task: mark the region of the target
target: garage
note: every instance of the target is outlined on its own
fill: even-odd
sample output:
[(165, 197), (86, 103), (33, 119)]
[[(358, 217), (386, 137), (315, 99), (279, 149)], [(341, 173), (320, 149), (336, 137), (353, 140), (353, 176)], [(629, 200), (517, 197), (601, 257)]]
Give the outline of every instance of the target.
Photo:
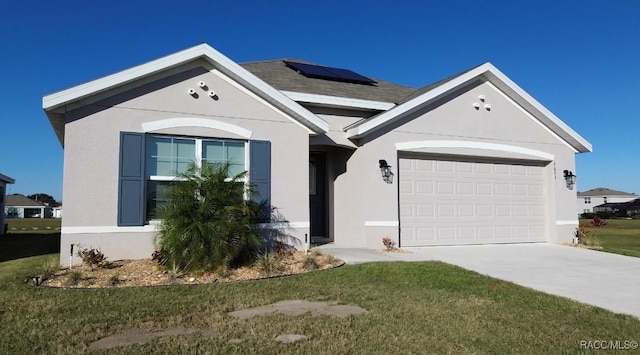
[(399, 158), (399, 188), (400, 243), (402, 247), (419, 246), (484, 244), (534, 242), (546, 242), (545, 163), (534, 161), (518, 161), (493, 158), (471, 158), (452, 156), (419, 155)]

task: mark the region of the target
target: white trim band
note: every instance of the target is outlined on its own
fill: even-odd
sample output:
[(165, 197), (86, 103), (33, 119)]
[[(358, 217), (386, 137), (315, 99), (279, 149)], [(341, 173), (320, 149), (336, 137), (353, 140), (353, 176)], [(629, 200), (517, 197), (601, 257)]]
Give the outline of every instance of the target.
[(426, 148), (461, 148), (478, 149), (498, 151), (528, 155), (549, 161), (553, 161), (556, 157), (552, 154), (527, 148), (515, 146), (500, 144), (482, 142), (472, 141), (444, 140), (435, 140), (431, 141), (413, 141), (396, 143), (396, 150), (408, 150)]
[(306, 228), (310, 228), (310, 222), (272, 222), (270, 223), (261, 223), (257, 225), (261, 228), (278, 229), (289, 229)]
[[(158, 231), (159, 221), (151, 221), (149, 225), (125, 227), (111, 226), (90, 226), (68, 227), (62, 227), (61, 233), (65, 234), (88, 234), (111, 233), (143, 233), (156, 232)], [(257, 225), (262, 228), (279, 229), (287, 229), (310, 228), (310, 222), (275, 222), (271, 223), (262, 223)]]
[(579, 221), (577, 220), (557, 220), (556, 223), (556, 225), (579, 225)]
[(399, 226), (399, 222), (397, 221), (365, 221), (364, 224), (365, 227), (397, 227)]
[(216, 120), (193, 117), (183, 117), (177, 118), (166, 119), (143, 123), (141, 126), (144, 132), (150, 132), (168, 128), (189, 127), (197, 127), (215, 129), (231, 133), (242, 137), (248, 139), (252, 137), (252, 131), (243, 128), (238, 126)]
[(91, 226), (69, 227), (62, 227), (61, 232), (63, 234), (88, 234), (111, 233), (143, 233), (156, 232), (158, 229), (156, 224), (148, 224), (150, 225), (138, 226), (127, 227), (109, 226)]

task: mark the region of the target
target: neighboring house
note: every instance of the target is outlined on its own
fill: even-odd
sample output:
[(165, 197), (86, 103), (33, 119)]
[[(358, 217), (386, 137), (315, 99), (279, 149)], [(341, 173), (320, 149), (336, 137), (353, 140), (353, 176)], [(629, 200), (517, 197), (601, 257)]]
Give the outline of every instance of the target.
[(31, 199), (21, 194), (13, 194), (6, 197), (5, 213), (8, 218), (48, 218), (52, 217), (52, 208), (47, 205)]
[(629, 193), (601, 187), (577, 193), (577, 208), (578, 216), (579, 214), (596, 212), (593, 207), (609, 203), (618, 203), (630, 201), (639, 198), (639, 196), (633, 193)]
[(0, 235), (4, 234), (5, 216), (6, 194), (6, 184), (14, 184), (15, 180), (5, 175), (0, 174)]
[(611, 213), (618, 217), (633, 217), (640, 214), (640, 198), (631, 201), (616, 203), (607, 203), (603, 204), (593, 207), (593, 213)]
[(110, 258), (148, 258), (154, 249), (155, 223), (150, 220), (153, 209), (163, 201), (163, 189), (190, 161), (232, 162), (234, 171), (249, 170), (249, 181), (274, 209), (274, 217), (264, 228), (287, 236), (298, 246), (308, 236), (346, 246), (382, 248), (381, 239), (387, 236), (403, 247), (414, 246), (535, 242), (569, 243), (578, 224), (574, 208), (576, 194), (562, 172), (575, 172), (575, 153), (590, 152), (592, 145), (488, 62), (426, 87), (416, 89), (362, 76), (347, 70), (317, 66), (294, 59), (237, 64), (205, 43), (103, 78), (98, 79), (43, 97), (43, 107), (64, 149), (64, 180), (65, 216), (62, 223), (61, 250), (69, 250), (70, 243), (99, 248)]
[(57, 206), (59, 207), (53, 207), (52, 210), (52, 217), (55, 218), (62, 218), (62, 206)]

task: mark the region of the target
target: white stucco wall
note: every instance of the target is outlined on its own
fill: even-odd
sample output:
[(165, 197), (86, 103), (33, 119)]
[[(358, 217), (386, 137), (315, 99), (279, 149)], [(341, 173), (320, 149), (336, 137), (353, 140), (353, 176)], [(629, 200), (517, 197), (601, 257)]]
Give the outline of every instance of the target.
[[(230, 124), (252, 132), (251, 139), (271, 141), (272, 156), (271, 175), (271, 202), (281, 215), (299, 228), (287, 232), (301, 240), (308, 231), (309, 216), (308, 203), (308, 130), (251, 93), (240, 87), (227, 77), (211, 68), (208, 64), (200, 63), (201, 66), (190, 65), (185, 72), (169, 78), (159, 78), (149, 84), (68, 112), (66, 116), (63, 196), (65, 203), (65, 216), (62, 222), (61, 251), (69, 250), (69, 244), (82, 244), (88, 247), (99, 248), (111, 259), (149, 257), (154, 250), (153, 241), (154, 234), (151, 227), (117, 227), (117, 207), (119, 135), (121, 131), (143, 132), (143, 124), (166, 119), (199, 118)], [(239, 138), (232, 133), (201, 127), (162, 128), (158, 133), (198, 137)], [(218, 99), (214, 100), (197, 87), (200, 80), (207, 83), (209, 90), (215, 90)], [(195, 98), (187, 93), (190, 88), (198, 89), (199, 97)], [(68, 255), (62, 252), (61, 263), (68, 263)]]
[[(351, 220), (341, 225), (336, 217), (336, 242), (348, 244), (360, 244), (376, 248), (382, 247), (380, 240), (385, 235), (398, 241), (398, 209), (397, 166), (399, 152), (395, 144), (401, 142), (447, 140), (500, 144), (540, 151), (554, 156), (554, 160), (547, 163), (545, 170), (547, 204), (547, 241), (557, 243), (569, 242), (578, 223), (575, 213), (576, 191), (567, 189), (560, 172), (565, 169), (575, 171), (575, 151), (502, 94), (492, 84), (484, 83), (451, 96), (439, 106), (417, 112), (398, 124), (390, 126), (390, 131), (385, 133), (385, 129), (369, 134), (358, 143), (362, 146), (349, 158), (347, 175), (336, 181), (336, 190), (350, 191), (353, 198), (345, 198), (342, 203), (334, 205), (336, 216), (345, 214), (353, 216), (351, 211), (363, 211), (362, 218), (355, 222)], [(383, 183), (378, 166), (379, 159), (385, 159), (392, 166), (396, 178), (393, 184)], [(475, 110), (472, 105), (480, 94), (485, 95), (487, 103), (491, 103), (491, 110)], [(466, 154), (465, 150), (445, 149), (437, 152), (441, 154)], [(492, 155), (492, 152), (474, 151), (473, 155)]]

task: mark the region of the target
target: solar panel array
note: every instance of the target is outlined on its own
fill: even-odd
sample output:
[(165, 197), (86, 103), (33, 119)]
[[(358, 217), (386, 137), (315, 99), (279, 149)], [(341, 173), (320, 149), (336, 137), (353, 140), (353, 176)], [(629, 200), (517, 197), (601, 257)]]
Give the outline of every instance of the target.
[(284, 61), (287, 66), (307, 77), (331, 80), (337, 81), (370, 85), (376, 83), (376, 81), (349, 70), (308, 64), (296, 62)]

